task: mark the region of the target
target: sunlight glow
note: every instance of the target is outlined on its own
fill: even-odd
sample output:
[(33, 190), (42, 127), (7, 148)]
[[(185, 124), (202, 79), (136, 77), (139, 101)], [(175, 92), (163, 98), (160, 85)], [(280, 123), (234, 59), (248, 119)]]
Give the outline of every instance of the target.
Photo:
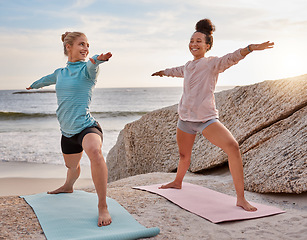
[(302, 57), (296, 54), (290, 54), (282, 58), (282, 61), (281, 70), (285, 76), (296, 76), (301, 75), (306, 73), (306, 57), (305, 59)]

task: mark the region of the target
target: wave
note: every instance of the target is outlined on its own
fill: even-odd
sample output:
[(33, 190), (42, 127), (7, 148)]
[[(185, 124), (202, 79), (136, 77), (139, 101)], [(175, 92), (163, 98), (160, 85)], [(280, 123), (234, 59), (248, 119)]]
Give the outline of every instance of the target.
[[(0, 120), (13, 120), (24, 119), (39, 118), (43, 118), (56, 117), (56, 114), (40, 113), (31, 113), (13, 112), (0, 112)], [(113, 112), (91, 112), (92, 115), (96, 118), (107, 118), (122, 117), (141, 116), (149, 112), (140, 111), (136, 111), (132, 112), (128, 111), (115, 111)]]
[(54, 90), (39, 90), (37, 91), (21, 91), (13, 92), (13, 94), (29, 94), (44, 93), (56, 93), (56, 91)]
[(53, 117), (57, 116), (55, 114), (37, 113), (31, 113), (13, 112), (0, 112), (0, 120), (13, 120), (29, 118), (40, 118)]
[(116, 117), (124, 117), (137, 116), (141, 116), (149, 112), (143, 111), (114, 111), (112, 112), (91, 112), (91, 114), (95, 117), (103, 118)]

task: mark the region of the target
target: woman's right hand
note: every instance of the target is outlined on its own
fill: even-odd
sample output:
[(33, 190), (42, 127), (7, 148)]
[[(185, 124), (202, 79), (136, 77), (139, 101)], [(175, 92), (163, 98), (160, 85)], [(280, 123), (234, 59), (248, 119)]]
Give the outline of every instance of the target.
[(159, 71), (152, 74), (151, 76), (158, 76), (163, 77), (165, 75), (163, 70), (161, 71)]

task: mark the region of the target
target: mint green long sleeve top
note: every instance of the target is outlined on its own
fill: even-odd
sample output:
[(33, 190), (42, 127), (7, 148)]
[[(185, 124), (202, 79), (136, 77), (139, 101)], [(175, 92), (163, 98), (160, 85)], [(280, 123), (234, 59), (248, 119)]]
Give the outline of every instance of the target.
[(96, 84), (99, 71), (99, 64), (106, 61), (101, 61), (97, 60), (98, 54), (93, 57), (95, 64), (90, 61), (67, 62), (67, 67), (57, 69), (51, 74), (43, 77), (33, 83), (30, 87), (36, 89), (55, 84), (58, 107), (56, 111), (57, 117), (60, 124), (61, 131), (64, 136), (69, 137), (79, 133), (86, 128), (92, 126), (96, 125), (96, 121), (90, 113), (89, 107), (91, 103), (93, 90)]

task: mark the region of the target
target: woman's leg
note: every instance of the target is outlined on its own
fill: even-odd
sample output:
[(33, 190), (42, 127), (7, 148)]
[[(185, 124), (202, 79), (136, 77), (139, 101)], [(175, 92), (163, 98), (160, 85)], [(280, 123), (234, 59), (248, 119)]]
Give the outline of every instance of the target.
[(78, 178), (80, 174), (81, 169), (80, 168), (80, 162), (82, 155), (82, 151), (81, 153), (71, 154), (63, 154), (65, 164), (68, 170), (67, 171), (67, 176), (66, 181), (63, 186), (53, 191), (48, 192), (49, 194), (68, 193), (72, 193), (73, 191), (73, 186), (75, 182)]
[(190, 165), (191, 159), (192, 148), (195, 140), (196, 134), (191, 134), (184, 132), (178, 128), (177, 129), (177, 135), (176, 133), (178, 148), (179, 146), (179, 153), (180, 157), (178, 166), (177, 171), (176, 177), (174, 181), (165, 185), (162, 185), (160, 188), (164, 189), (169, 188), (174, 188), (181, 189), (183, 179)]
[(82, 143), (82, 146), (89, 158), (91, 163), (91, 169), (92, 177), (98, 197), (98, 209), (99, 211), (98, 226), (104, 226), (108, 225), (112, 222), (111, 217), (108, 211), (107, 206), (106, 199), (107, 185), (108, 173), (107, 166), (103, 157), (101, 149), (102, 145), (102, 141), (100, 136), (95, 133), (89, 133), (84, 136)]
[(244, 196), (244, 184), (243, 167), (241, 155), (238, 144), (230, 132), (223, 124), (219, 122), (213, 123), (203, 130), (202, 134), (213, 144), (221, 148), (228, 156), (229, 167), (233, 180), (235, 188), (237, 195), (237, 205), (248, 211), (254, 211), (258, 209), (254, 207), (247, 202)]

